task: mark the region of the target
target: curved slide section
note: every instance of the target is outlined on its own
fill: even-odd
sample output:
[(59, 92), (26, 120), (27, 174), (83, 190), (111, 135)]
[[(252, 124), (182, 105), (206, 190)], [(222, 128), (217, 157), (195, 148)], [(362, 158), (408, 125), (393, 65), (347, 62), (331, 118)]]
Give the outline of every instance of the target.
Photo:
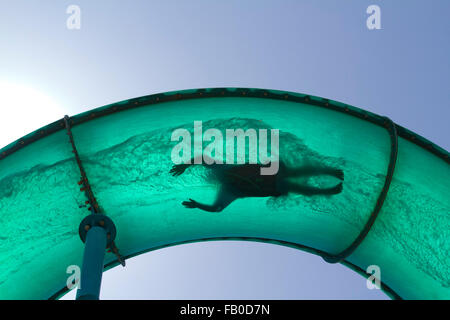
[[(124, 259), (152, 250), (176, 244), (210, 240), (237, 239), (268, 242), (295, 247), (322, 256), (329, 262), (340, 262), (365, 276), (368, 266), (380, 267), (382, 288), (393, 298), (416, 299), (450, 299), (450, 196), (450, 161), (448, 152), (383, 117), (334, 101), (300, 94), (258, 89), (218, 88), (164, 93), (123, 101), (69, 118), (73, 138), (100, 210), (114, 221), (117, 229), (116, 246)], [(79, 222), (89, 213), (84, 192), (80, 192), (80, 172), (62, 119), (21, 138), (0, 151), (0, 299), (39, 299), (56, 298), (66, 292), (67, 267), (82, 264), (83, 246), (78, 233)], [(194, 156), (199, 150), (221, 158), (227, 165), (243, 157), (261, 162), (264, 154), (290, 168), (333, 168), (344, 175), (314, 174), (291, 174), (290, 184), (311, 188), (270, 197), (240, 197), (218, 212), (209, 212), (181, 205), (189, 199), (211, 205), (222, 191), (223, 181), (214, 179), (208, 166), (194, 165), (179, 176), (170, 173), (176, 156)], [(107, 252), (105, 269), (119, 264), (116, 255)], [(249, 136), (240, 142), (226, 132), (240, 129)], [(308, 191), (329, 189), (342, 182), (342, 189), (329, 193)], [(249, 132), (256, 132), (256, 145), (253, 140)], [(233, 151), (236, 158), (226, 158)]]

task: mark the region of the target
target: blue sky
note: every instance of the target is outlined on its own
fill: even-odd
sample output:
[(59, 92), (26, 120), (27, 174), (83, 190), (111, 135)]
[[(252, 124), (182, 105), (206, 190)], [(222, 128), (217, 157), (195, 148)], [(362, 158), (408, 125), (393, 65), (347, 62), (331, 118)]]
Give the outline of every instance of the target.
[[(450, 2), (446, 0), (399, 0), (395, 1), (357, 0), (199, 1), (141, 1), (93, 0), (49, 1), (1, 0), (0, 5), (0, 83), (13, 84), (40, 94), (52, 101), (52, 109), (44, 98), (39, 108), (19, 95), (18, 102), (7, 96), (13, 91), (0, 87), (0, 132), (2, 146), (51, 121), (124, 99), (165, 91), (205, 87), (249, 87), (278, 89), (306, 93), (344, 102), (388, 117), (448, 150), (450, 145), (449, 133), (450, 97), (450, 40)], [(291, 299), (304, 298), (383, 299), (386, 295), (376, 290), (367, 290), (364, 278), (339, 265), (328, 265), (319, 258), (293, 249), (258, 243), (228, 242), (215, 242), (179, 246), (153, 252), (130, 260), (126, 269), (116, 268), (105, 273), (102, 298), (163, 298), (276, 298)], [(381, 30), (368, 30), (366, 26), (366, 9), (371, 3), (381, 7)], [(81, 30), (68, 30), (66, 26), (66, 8), (73, 3), (81, 8)]]

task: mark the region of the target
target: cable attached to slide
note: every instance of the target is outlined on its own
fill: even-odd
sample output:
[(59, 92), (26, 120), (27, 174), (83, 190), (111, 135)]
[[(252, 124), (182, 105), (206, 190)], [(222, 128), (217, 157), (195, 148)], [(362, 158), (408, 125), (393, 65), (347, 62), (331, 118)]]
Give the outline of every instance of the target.
[(384, 126), (387, 130), (390, 137), (391, 145), (390, 158), (385, 181), (384, 185), (377, 200), (376, 204), (369, 218), (364, 227), (356, 239), (344, 250), (337, 254), (323, 254), (322, 257), (326, 262), (333, 263), (338, 263), (345, 259), (354, 252), (366, 237), (373, 225), (383, 205), (389, 190), (390, 185), (392, 180), (396, 164), (398, 152), (398, 137), (395, 123), (387, 117), (385, 117)]
[[(74, 153), (75, 159), (81, 174), (81, 180), (77, 183), (82, 186), (79, 191), (84, 191), (87, 198), (86, 204), (92, 205), (88, 209), (93, 214), (102, 214), (99, 206), (91, 187), (77, 150), (71, 129), (71, 122), (70, 117), (66, 115), (64, 118), (65, 127), (67, 131), (72, 148), (72, 152)], [(108, 252), (115, 254), (120, 264), (125, 268), (125, 261), (120, 254), (118, 249), (113, 240), (108, 247)]]

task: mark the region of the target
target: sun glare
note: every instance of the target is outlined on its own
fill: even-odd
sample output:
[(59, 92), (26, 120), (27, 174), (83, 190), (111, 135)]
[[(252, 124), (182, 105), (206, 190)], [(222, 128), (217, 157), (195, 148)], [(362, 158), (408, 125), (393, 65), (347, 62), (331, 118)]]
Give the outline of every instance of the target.
[(29, 133), (63, 117), (64, 113), (62, 109), (53, 99), (34, 88), (18, 84), (7, 82), (0, 80), (0, 148), (1, 148)]

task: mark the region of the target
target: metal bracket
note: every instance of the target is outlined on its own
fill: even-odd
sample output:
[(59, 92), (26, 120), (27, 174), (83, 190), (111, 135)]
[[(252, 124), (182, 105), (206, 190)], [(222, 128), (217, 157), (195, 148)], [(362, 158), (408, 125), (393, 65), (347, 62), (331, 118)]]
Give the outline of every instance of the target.
[(106, 247), (109, 247), (114, 240), (116, 236), (116, 229), (114, 224), (112, 220), (108, 217), (104, 215), (98, 214), (92, 214), (85, 217), (81, 222), (79, 226), (79, 234), (82, 241), (84, 244), (86, 241), (86, 237), (89, 230), (94, 227), (100, 227), (105, 229), (107, 236), (107, 240)]
[(74, 153), (76, 161), (80, 171), (81, 179), (78, 184), (83, 186), (79, 191), (84, 191), (88, 200), (91, 205), (89, 209), (92, 213), (99, 213), (100, 209), (95, 197), (93, 193), (87, 177), (86, 173), (84, 169), (76, 147), (73, 136), (71, 131), (70, 118), (66, 115), (64, 118), (65, 125), (70, 142), (72, 146), (72, 152)]
[[(96, 220), (98, 218), (92, 218), (93, 214), (100, 214), (101, 210), (90, 185), (88, 179), (77, 150), (71, 129), (71, 121), (70, 117), (66, 115), (64, 118), (64, 122), (67, 133), (69, 137), (70, 142), (72, 146), (72, 151), (74, 155), (81, 174), (81, 180), (77, 183), (82, 186), (79, 191), (84, 191), (88, 201), (92, 206), (88, 208), (92, 213), (92, 215), (88, 216), (84, 219), (80, 225), (80, 228), (84, 221), (89, 218), (91, 222)], [(107, 240), (107, 246), (116, 256), (121, 265), (125, 267), (125, 262), (114, 242), (116, 231), (111, 219), (104, 215), (100, 215), (98, 222), (103, 221), (103, 223), (109, 223), (106, 221), (110, 220), (114, 231), (111, 230), (110, 234), (111, 240)], [(79, 231), (81, 239), (85, 243), (86, 231), (88, 230), (80, 230)], [(84, 228), (88, 225), (86, 224), (82, 227)], [(94, 226), (92, 223), (90, 226)]]

